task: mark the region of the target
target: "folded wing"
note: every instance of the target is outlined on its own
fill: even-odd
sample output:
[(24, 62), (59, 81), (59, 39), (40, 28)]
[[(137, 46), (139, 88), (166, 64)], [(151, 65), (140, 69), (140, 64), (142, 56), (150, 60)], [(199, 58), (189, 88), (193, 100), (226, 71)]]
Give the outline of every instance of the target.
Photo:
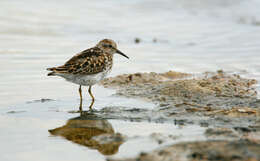
[(105, 62), (106, 62), (108, 58), (107, 57), (103, 52), (102, 50), (96, 47), (92, 48), (85, 50), (74, 56), (63, 65), (61, 66), (50, 68), (46, 69), (53, 72), (48, 73), (48, 77), (49, 76), (60, 74), (84, 74), (88, 75), (95, 74), (101, 72), (105, 69)]

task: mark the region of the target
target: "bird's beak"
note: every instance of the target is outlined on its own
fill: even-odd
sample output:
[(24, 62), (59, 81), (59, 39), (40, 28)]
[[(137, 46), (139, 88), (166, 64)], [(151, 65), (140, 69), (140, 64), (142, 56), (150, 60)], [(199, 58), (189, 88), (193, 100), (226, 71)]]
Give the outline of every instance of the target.
[(116, 49), (116, 53), (117, 53), (129, 59), (129, 57), (120, 51), (121, 50)]

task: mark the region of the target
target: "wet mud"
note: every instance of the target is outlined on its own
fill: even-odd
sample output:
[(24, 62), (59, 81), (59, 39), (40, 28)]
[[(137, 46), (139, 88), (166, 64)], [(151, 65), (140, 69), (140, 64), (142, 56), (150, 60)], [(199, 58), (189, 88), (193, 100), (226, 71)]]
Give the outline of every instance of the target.
[(147, 153), (142, 153), (135, 158), (129, 159), (118, 159), (127, 161), (138, 160), (206, 160), (260, 160), (260, 101), (257, 97), (257, 93), (255, 88), (256, 80), (243, 78), (235, 74), (228, 74), (221, 70), (216, 72), (209, 72), (194, 76), (195, 75), (171, 71), (164, 73), (144, 73), (126, 74), (106, 79), (101, 83), (104, 87), (116, 89), (116, 96), (130, 97), (144, 100), (155, 103), (156, 107), (152, 109), (140, 109), (137, 107), (127, 109), (123, 107), (107, 107), (95, 112), (102, 117), (112, 119), (119, 119), (135, 121), (168, 122), (183, 126), (195, 124), (207, 128), (204, 134), (206, 137), (206, 141), (190, 142), (183, 142), (169, 146)]
[(184, 160), (193, 161), (232, 161), (256, 161), (260, 160), (260, 155), (259, 151), (260, 147), (260, 144), (252, 142), (246, 140), (234, 141), (218, 141), (214, 140), (214, 141), (187, 142), (177, 144), (160, 149), (154, 151), (150, 153), (141, 153), (138, 157), (134, 158), (126, 159), (108, 159), (108, 161), (166, 161), (164, 160), (171, 161), (180, 161)]

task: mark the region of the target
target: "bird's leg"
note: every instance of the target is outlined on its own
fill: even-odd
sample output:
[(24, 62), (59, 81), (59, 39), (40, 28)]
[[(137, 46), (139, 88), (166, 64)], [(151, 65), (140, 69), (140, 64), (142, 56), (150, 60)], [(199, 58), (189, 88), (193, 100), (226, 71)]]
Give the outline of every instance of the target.
[(79, 90), (80, 100), (79, 111), (82, 112), (82, 94), (81, 85), (79, 86)]
[(91, 87), (90, 85), (88, 91), (92, 99), (91, 105), (89, 107), (91, 110), (94, 103), (95, 99), (92, 93), (91, 92)]

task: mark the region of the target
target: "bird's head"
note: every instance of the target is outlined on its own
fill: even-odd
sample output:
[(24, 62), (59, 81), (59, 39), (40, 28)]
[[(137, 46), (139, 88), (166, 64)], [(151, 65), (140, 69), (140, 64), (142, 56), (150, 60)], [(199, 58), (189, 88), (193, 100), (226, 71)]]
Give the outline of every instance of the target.
[(104, 39), (100, 41), (96, 46), (105, 52), (111, 54), (117, 53), (129, 59), (129, 57), (127, 56), (119, 50), (118, 51), (117, 46), (116, 44), (113, 40), (109, 39)]

